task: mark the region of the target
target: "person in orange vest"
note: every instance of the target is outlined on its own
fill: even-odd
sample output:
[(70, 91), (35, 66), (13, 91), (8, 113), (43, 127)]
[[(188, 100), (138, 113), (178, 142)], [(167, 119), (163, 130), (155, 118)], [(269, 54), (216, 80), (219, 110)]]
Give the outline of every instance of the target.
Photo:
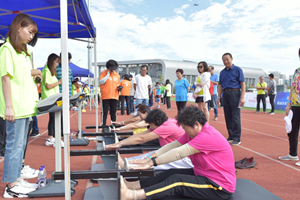
[(121, 81), (120, 86), (122, 86), (123, 87), (121, 93), (120, 97), (121, 107), (121, 115), (124, 115), (124, 102), (126, 99), (126, 104), (127, 108), (126, 109), (127, 115), (130, 115), (131, 112), (129, 111), (131, 110), (130, 105), (130, 98), (131, 82), (129, 80), (129, 75), (127, 74), (126, 73), (123, 77), (124, 80)]
[(105, 71), (101, 72), (99, 81), (101, 94), (101, 98), (102, 104), (101, 102), (102, 108), (102, 125), (106, 125), (108, 110), (110, 110), (111, 121), (116, 123), (116, 118), (117, 118), (116, 114), (117, 108), (117, 103), (119, 99), (119, 89), (120, 89), (119, 85), (120, 79), (120, 75), (115, 71), (118, 67), (118, 63), (114, 60), (110, 60), (106, 62), (106, 67), (107, 69)]

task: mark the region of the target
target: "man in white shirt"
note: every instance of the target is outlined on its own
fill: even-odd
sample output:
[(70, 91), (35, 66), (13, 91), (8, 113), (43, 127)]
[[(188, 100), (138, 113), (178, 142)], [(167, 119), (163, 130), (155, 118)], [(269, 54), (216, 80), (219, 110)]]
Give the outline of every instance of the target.
[(136, 100), (136, 105), (138, 105), (142, 103), (148, 106), (149, 102), (149, 90), (151, 86), (152, 82), (151, 76), (147, 75), (148, 70), (148, 66), (146, 65), (142, 65), (141, 68), (141, 74), (136, 75), (134, 81), (135, 96)]

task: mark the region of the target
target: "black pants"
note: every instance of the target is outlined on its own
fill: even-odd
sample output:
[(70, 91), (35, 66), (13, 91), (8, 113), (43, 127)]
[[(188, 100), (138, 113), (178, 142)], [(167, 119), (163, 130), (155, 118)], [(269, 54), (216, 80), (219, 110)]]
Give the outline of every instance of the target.
[(223, 94), (223, 104), (225, 117), (227, 129), (229, 134), (228, 140), (240, 141), (241, 133), (241, 127), (240, 112), (239, 103), (241, 94), (240, 90), (237, 90), (233, 91), (224, 91)]
[(55, 114), (56, 113), (53, 112), (49, 113), (48, 129), (48, 136), (52, 136), (55, 137)]
[(106, 125), (107, 116), (108, 112), (109, 109), (110, 111), (111, 121), (116, 121), (116, 116), (117, 106), (118, 100), (114, 99), (103, 99), (102, 102), (102, 125)]
[(300, 119), (300, 107), (292, 106), (293, 115), (292, 122), (292, 129), (290, 133), (288, 135), (289, 139), (290, 151), (290, 155), (293, 156), (297, 156), (298, 138), (299, 133)]
[(171, 108), (170, 97), (167, 96), (166, 99), (167, 108), (170, 109)]
[[(218, 189), (221, 187), (213, 181), (203, 176), (196, 176), (193, 171), (193, 169), (170, 169), (166, 171), (158, 174), (154, 177), (147, 178), (140, 181), (141, 187), (145, 191), (146, 195), (146, 199), (163, 199), (168, 196), (178, 196), (178, 195), (201, 200), (216, 199), (221, 200), (230, 198), (233, 194), (223, 189)], [(190, 183), (188, 184), (183, 184), (184, 183)]]
[(257, 95), (257, 106), (256, 111), (260, 111), (260, 101), (262, 101), (263, 105), (263, 111), (266, 112), (266, 95), (264, 94), (259, 94), (261, 95)]
[(274, 102), (275, 98), (276, 95), (274, 94), (270, 94), (269, 97), (270, 102), (271, 106), (271, 112), (274, 112), (275, 108)]
[(0, 152), (4, 152), (3, 153), (5, 152), (6, 138), (6, 121), (2, 118), (0, 116)]
[(164, 104), (164, 97), (161, 97), (161, 104)]
[(126, 111), (127, 115), (130, 115), (131, 111), (130, 102), (130, 96), (120, 96), (121, 108), (121, 115), (124, 115), (125, 111), (124, 113), (124, 103), (126, 99)]
[(180, 112), (181, 114), (181, 112), (186, 106), (186, 101), (176, 101), (176, 103), (178, 112), (178, 116)]

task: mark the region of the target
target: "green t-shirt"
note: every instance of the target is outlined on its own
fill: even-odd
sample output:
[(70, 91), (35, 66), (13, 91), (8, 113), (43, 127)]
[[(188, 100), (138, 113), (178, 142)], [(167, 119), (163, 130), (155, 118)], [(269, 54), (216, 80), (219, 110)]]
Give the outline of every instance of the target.
[(167, 91), (168, 89), (166, 96), (169, 97), (170, 97), (172, 92), (171, 91), (171, 84), (167, 84), (165, 88)]
[(165, 91), (165, 86), (161, 86), (161, 94), (163, 94), (164, 89)]
[(72, 95), (77, 94), (77, 89), (75, 85), (73, 83), (72, 85)]
[[(24, 52), (20, 53), (16, 52), (12, 45), (10, 43), (8, 38), (5, 44), (2, 45), (0, 49), (0, 77), (9, 76), (11, 85), (11, 96), (15, 119), (20, 119), (25, 118), (36, 115), (36, 108), (38, 100), (38, 93), (36, 85), (31, 74), (32, 66), (30, 56), (27, 56)], [(6, 107), (6, 103), (4, 98), (2, 80), (0, 80), (0, 117), (4, 118)]]
[(84, 90), (84, 94), (85, 92), (87, 97), (88, 95), (89, 97), (90, 93), (89, 89), (85, 87)]
[(59, 93), (59, 86), (57, 85), (56, 87), (49, 89), (47, 89), (46, 84), (53, 84), (57, 82), (58, 82), (57, 77), (54, 75), (52, 76), (51, 72), (47, 65), (45, 65), (44, 69), (42, 71), (42, 78), (43, 78), (41, 86), (41, 95), (42, 99), (44, 99), (53, 95)]
[(292, 87), (291, 85), (292, 94), (291, 103), (292, 101), (292, 106), (300, 106), (300, 67), (296, 69), (293, 76)]
[[(257, 83), (257, 85), (255, 86), (260, 87), (267, 87), (267, 83), (266, 82), (260, 83), (261, 82)], [(259, 95), (266, 94), (265, 90), (261, 89), (260, 89), (258, 90), (257, 91), (257, 95)]]

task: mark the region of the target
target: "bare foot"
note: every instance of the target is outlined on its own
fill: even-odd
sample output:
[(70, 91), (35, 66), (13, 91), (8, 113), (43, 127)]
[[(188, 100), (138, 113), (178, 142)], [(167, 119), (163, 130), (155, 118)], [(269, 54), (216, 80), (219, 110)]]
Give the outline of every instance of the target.
[(118, 163), (122, 170), (123, 168), (124, 170), (124, 162), (122, 158), (118, 152)]
[(134, 196), (133, 191), (128, 189), (124, 181), (126, 180), (121, 176), (120, 175), (121, 189), (120, 187), (121, 200), (126, 200), (135, 199)]

